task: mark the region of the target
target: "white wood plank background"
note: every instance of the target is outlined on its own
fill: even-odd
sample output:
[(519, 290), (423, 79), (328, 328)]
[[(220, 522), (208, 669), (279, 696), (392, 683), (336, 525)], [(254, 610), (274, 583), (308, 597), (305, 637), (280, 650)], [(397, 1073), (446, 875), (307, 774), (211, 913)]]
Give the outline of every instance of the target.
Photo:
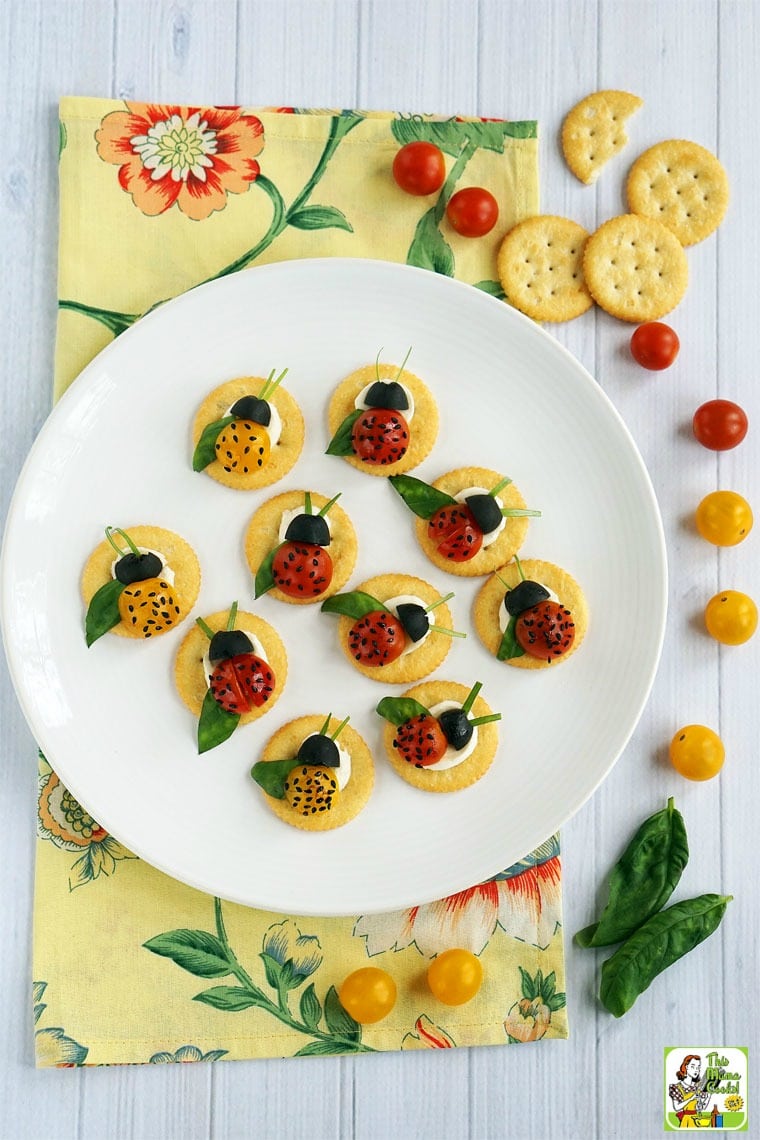
[[(758, 899), (753, 842), (760, 799), (758, 644), (723, 650), (699, 631), (700, 609), (717, 588), (735, 587), (760, 596), (757, 533), (737, 548), (719, 552), (697, 538), (690, 520), (698, 499), (716, 487), (739, 489), (760, 509), (757, 282), (759, 261), (757, 108), (760, 103), (760, 6), (750, 0), (219, 0), (5, 0), (0, 5), (0, 236), (4, 270), (0, 283), (0, 493), (4, 516), (21, 463), (48, 409), (55, 315), (57, 98), (65, 93), (255, 105), (354, 106), (541, 119), (542, 208), (593, 226), (624, 208), (621, 189), (628, 159), (661, 137), (690, 137), (717, 151), (730, 173), (734, 199), (720, 232), (689, 252), (692, 284), (672, 320), (683, 342), (679, 361), (666, 373), (649, 375), (633, 364), (625, 351), (630, 330), (598, 311), (552, 331), (598, 379), (624, 416), (649, 467), (661, 503), (671, 564), (670, 613), (663, 658), (648, 707), (626, 751), (604, 785), (563, 831), (566, 930), (571, 933), (592, 918), (606, 871), (639, 821), (674, 793), (686, 817), (693, 852), (677, 898), (715, 889), (736, 895), (720, 933), (652, 987), (620, 1023), (595, 1004), (595, 955), (566, 947), (571, 1039), (518, 1049), (497, 1048), (345, 1059), (37, 1072), (32, 1067), (29, 997), (30, 925), (35, 785), (34, 747), (2, 665), (0, 924), (0, 1139), (5, 1140), (180, 1140), (247, 1137), (475, 1140), (616, 1137), (635, 1139), (660, 1136), (662, 1048), (698, 1040), (754, 1047), (757, 1065)], [(630, 126), (631, 146), (592, 189), (581, 187), (565, 169), (556, 141), (563, 114), (578, 98), (601, 86), (637, 91), (646, 105)], [(720, 730), (729, 755), (720, 780), (694, 786), (676, 776), (666, 763), (665, 748), (675, 728), (695, 720)], [(696, 406), (719, 393), (744, 405), (755, 428), (740, 449), (715, 457), (691, 441), (687, 427)]]

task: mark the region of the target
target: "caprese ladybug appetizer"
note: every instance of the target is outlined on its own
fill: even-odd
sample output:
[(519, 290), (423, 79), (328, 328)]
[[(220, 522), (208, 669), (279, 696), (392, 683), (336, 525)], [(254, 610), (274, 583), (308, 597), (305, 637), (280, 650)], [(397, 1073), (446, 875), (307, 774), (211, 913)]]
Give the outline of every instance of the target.
[(481, 588), (474, 603), (474, 623), (481, 641), (497, 659), (522, 668), (545, 668), (566, 660), (581, 644), (588, 625), (588, 607), (580, 586), (569, 574), (554, 564), (532, 559), (516, 560), (498, 571)]
[(374, 771), (371, 753), (361, 736), (349, 725), (347, 716), (339, 724), (330, 714), (325, 718), (314, 716), (301, 717), (285, 725), (272, 737), (263, 750), (261, 758), (251, 769), (251, 776), (264, 792), (267, 804), (282, 820), (300, 829), (322, 831), (342, 826), (357, 815), (369, 798), (374, 782)]
[(198, 716), (197, 739), (199, 753), (203, 753), (225, 742), (240, 723), (247, 723), (265, 714), (280, 696), (287, 675), (287, 660), (284, 647), (277, 633), (269, 624), (253, 614), (238, 611), (237, 602), (228, 610), (197, 619), (195, 628), (189, 631), (179, 648), (175, 668), (175, 680), (181, 697), (191, 712)]
[(323, 600), (341, 589), (353, 570), (357, 553), (356, 535), (348, 515), (336, 505), (339, 494), (330, 499), (313, 492), (293, 491), (277, 496), (261, 506), (252, 517), (245, 536), (245, 554), (254, 577), (255, 598), (268, 592), (279, 600), (295, 604), (308, 604)]
[(370, 579), (354, 591), (335, 595), (322, 603), (321, 610), (342, 615), (339, 622), (339, 638), (342, 650), (353, 666), (366, 677), (383, 682), (402, 683), (420, 679), (430, 673), (443, 661), (449, 650), (452, 638), (467, 636), (450, 628), (452, 618), (446, 603), (454, 596), (450, 593), (443, 597), (428, 583), (413, 576), (390, 574)]
[(460, 576), (478, 576), (488, 573), (512, 557), (524, 541), (530, 517), (540, 517), (540, 511), (527, 508), (521, 494), (510, 478), (486, 469), (471, 467), (449, 472), (431, 485), (418, 478), (402, 474), (390, 477), (389, 483), (417, 518), (415, 525), (418, 540), (428, 558), (442, 569)]
[(295, 400), (280, 384), (289, 370), (285, 369), (276, 376), (274, 369), (266, 379), (259, 377), (242, 377), (224, 383), (209, 394), (196, 414), (193, 426), (193, 470), (204, 471), (219, 482), (236, 489), (249, 490), (269, 485), (288, 473), (300, 454), (304, 440), (303, 416)]
[(483, 775), (494, 758), (498, 741), (496, 723), (501, 720), (501, 714), (493, 712), (479, 696), (482, 685), (479, 681), (468, 690), (456, 682), (430, 681), (411, 690), (402, 697), (384, 697), (375, 709), (387, 722), (384, 737), (387, 754), (394, 768), (405, 780), (424, 790), (440, 792), (458, 790), (473, 783)]
[(86, 607), (85, 626), (86, 643), (90, 646), (108, 631), (132, 638), (149, 639), (167, 632), (184, 620), (195, 602), (200, 588), (201, 572), (197, 557), (187, 542), (173, 532), (152, 526), (136, 526), (126, 530), (110, 526), (105, 528), (105, 540), (93, 551), (84, 568), (81, 586)]
[(383, 476), (410, 470), (422, 461), (434, 444), (438, 429), (438, 411), (431, 393), (420, 379), (405, 369), (411, 348), (401, 366), (380, 364), (378, 359), (374, 366), (366, 366), (353, 373), (338, 386), (331, 400), (328, 412), (329, 428), (332, 436), (326, 454), (341, 456), (354, 466), (370, 474)]

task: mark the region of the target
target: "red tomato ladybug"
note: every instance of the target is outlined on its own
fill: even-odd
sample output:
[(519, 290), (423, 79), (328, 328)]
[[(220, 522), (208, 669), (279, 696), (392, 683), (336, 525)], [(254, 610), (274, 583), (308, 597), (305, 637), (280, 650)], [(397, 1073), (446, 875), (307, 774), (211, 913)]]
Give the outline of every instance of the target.
[(330, 585), (333, 574), (333, 564), (329, 552), (321, 546), (314, 543), (302, 542), (283, 542), (275, 554), (272, 565), (272, 575), (276, 586), (289, 597), (300, 598), (314, 597), (324, 592)]
[(400, 725), (397, 730), (393, 740), (393, 746), (404, 760), (417, 767), (424, 767), (434, 764), (444, 756), (448, 745), (447, 739), (437, 719), (429, 713), (416, 716)]
[(399, 410), (377, 407), (372, 407), (362, 412), (355, 422), (352, 429), (352, 450), (357, 457), (366, 463), (383, 466), (395, 463), (405, 455), (409, 445), (409, 429), (406, 419)]
[(439, 554), (446, 559), (457, 562), (467, 561), (475, 556), (481, 549), (483, 540), (483, 532), (471, 511), (466, 505), (457, 503), (439, 508), (431, 517), (428, 524), (428, 538), (435, 543)]
[(268, 663), (252, 653), (243, 653), (222, 660), (216, 663), (210, 679), (210, 690), (215, 700), (225, 711), (238, 714), (243, 714), (261, 706), (270, 698), (275, 688), (275, 675)]
[(571, 611), (556, 601), (543, 601), (520, 614), (515, 625), (515, 638), (526, 654), (549, 663), (568, 652), (574, 641), (575, 629)]
[(379, 667), (392, 663), (400, 656), (406, 646), (406, 636), (401, 621), (393, 614), (387, 611), (373, 611), (368, 613), (354, 623), (349, 632), (348, 639), (350, 651), (355, 660), (364, 666)]

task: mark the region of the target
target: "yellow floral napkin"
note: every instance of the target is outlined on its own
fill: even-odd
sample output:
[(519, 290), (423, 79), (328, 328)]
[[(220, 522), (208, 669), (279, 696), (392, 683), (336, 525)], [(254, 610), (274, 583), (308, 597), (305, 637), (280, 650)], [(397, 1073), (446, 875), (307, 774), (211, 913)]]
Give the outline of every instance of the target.
[[(45, 758), (40, 757), (34, 947), (34, 1009), (37, 1064), (64, 1066), (319, 1055), (521, 1042), (567, 1035), (561, 924), (560, 857), (556, 836), (493, 879), (446, 899), (398, 912), (326, 919), (290, 917), (229, 904), (188, 888), (135, 858), (70, 796)], [(150, 308), (204, 281), (275, 260), (338, 255), (400, 261), (453, 276), (500, 297), (494, 254), (506, 230), (538, 209), (536, 124), (373, 113), (159, 105), (67, 97), (60, 106), (60, 197), (59, 320), (54, 393), (57, 398), (99, 350)], [(365, 964), (382, 965), (396, 980), (399, 998), (390, 1016), (375, 1025), (360, 1026), (341, 1008), (336, 992), (347, 973)], [(459, 1008), (439, 1004), (424, 983), (430, 959), (453, 946), (480, 955), (486, 980), (476, 998)], [(447, 178), (438, 195), (418, 199), (400, 192), (389, 173), (398, 146), (413, 140), (433, 141), (446, 154)], [(445, 223), (445, 205), (453, 190), (465, 185), (486, 185), (500, 201), (500, 221), (487, 238), (458, 237)]]

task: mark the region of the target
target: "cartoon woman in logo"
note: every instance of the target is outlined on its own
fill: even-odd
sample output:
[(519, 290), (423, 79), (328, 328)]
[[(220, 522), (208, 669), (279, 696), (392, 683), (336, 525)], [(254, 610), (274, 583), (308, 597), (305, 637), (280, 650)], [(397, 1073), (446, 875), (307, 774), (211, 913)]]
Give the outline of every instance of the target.
[(679, 1120), (679, 1128), (697, 1128), (697, 1113), (705, 1110), (711, 1095), (704, 1091), (704, 1082), (700, 1082), (701, 1060), (700, 1055), (686, 1055), (676, 1073), (676, 1083), (669, 1086), (669, 1092), (675, 1113)]

